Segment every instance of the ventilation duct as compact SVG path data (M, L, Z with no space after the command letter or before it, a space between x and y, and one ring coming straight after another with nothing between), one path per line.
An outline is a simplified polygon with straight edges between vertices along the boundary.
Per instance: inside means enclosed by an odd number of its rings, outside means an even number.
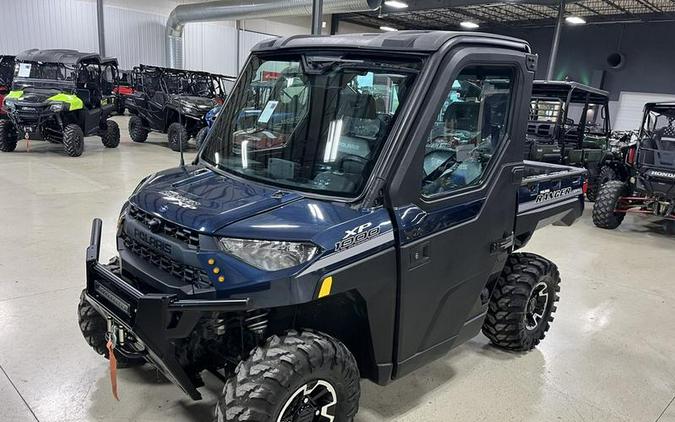
M168 67L177 68L183 68L183 32L185 24L191 22L222 21L227 20L255 19L288 16L308 16L312 14L312 0L252 0L243 4L241 0L220 0L208 2L186 4L177 6L171 13L166 23L166 59ZM380 5L382 0L323 0L323 13L328 14L376 10Z

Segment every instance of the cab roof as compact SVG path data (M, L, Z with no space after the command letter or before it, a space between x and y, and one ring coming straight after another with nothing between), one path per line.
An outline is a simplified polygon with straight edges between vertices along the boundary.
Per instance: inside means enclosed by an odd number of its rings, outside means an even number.
M84 60L92 60L99 61L101 60L99 55L95 53L83 53L75 50L61 49L49 49L45 50L31 49L18 54L15 59L21 62L25 61L32 62L57 63L68 64L76 64Z
M607 102L609 97L609 92L601 89L582 84L578 82L570 81L559 81L535 80L533 83L533 97L551 97L566 101L568 94L572 94L570 98L571 102L585 102L587 95L590 96L589 102L593 103L598 102Z
M362 33L325 36L299 35L262 41L253 48L252 52L262 52L283 49L308 48L351 48L368 50L399 51L425 53L431 53L440 49L443 45L452 40L463 41L471 41L483 44L492 44L496 46L505 46L529 53L530 49L528 42L515 38L487 33L459 31L416 31L401 31L381 33Z

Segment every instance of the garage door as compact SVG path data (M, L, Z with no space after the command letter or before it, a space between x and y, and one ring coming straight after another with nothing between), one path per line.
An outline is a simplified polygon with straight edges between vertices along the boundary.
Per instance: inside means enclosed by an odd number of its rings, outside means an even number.
M616 117L612 126L614 130L629 130L638 129L641 123L644 104L650 102L671 101L675 101L675 95L646 93L628 92L622 92L620 95Z

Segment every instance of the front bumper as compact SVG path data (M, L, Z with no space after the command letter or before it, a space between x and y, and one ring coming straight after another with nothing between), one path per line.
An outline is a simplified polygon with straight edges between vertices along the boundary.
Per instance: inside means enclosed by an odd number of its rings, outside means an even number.
M249 299L178 300L176 294L154 293L143 293L121 277L112 272L109 267L99 263L100 244L102 221L95 218L92 224L91 241L86 253L86 286L85 299L104 317L142 343L144 357L153 364L169 379L184 390L191 398L197 400L202 398L194 382L177 360L173 341L188 337L203 314L211 312L235 312L249 310Z

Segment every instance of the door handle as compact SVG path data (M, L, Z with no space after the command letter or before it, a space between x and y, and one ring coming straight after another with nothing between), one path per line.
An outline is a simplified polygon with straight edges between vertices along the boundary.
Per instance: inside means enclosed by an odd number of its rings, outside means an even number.
M409 264L408 268L411 269L418 267L425 264L430 261L430 245L428 241L414 246L409 250Z

